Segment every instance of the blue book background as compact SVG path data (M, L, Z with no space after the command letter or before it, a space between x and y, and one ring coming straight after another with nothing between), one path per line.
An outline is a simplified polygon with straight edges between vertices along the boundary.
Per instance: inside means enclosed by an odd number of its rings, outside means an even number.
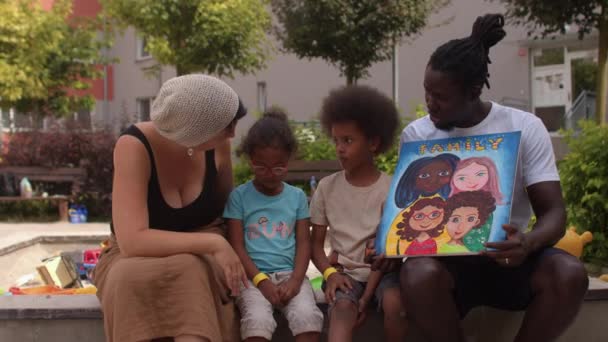
M514 182L517 165L521 132L501 133L402 143L400 150L400 157L395 170L389 193L384 205L382 218L376 241L376 251L389 257L427 255L453 255L476 254L483 249L483 243L505 240L505 234L501 224L509 223Z

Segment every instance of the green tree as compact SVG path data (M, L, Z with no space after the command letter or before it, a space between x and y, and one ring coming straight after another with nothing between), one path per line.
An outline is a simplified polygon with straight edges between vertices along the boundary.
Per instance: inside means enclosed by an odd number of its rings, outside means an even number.
M79 91L88 89L91 85L89 80L98 76L97 65L99 58L99 52L104 42L97 39L96 20L71 19L72 9L72 0L57 0L50 11L43 10L37 1L21 0L0 1L0 104L5 107L14 107L23 112L61 115L84 109L90 109L95 103L91 95L86 95Z
M577 29L581 39L595 29L599 32L598 74L596 88L597 97L596 110L596 121L606 124L606 95L608 91L608 0L500 0L507 5L507 14L516 24L529 27L531 33L537 31L541 33L543 37L556 33L565 34L567 25L574 25Z
M405 37L413 36L426 26L429 15L435 10L447 4L449 0L272 0L273 10L280 24L275 27L275 32L286 51L294 53L300 58L321 58L338 67L342 75L346 76L347 84L352 84L369 75L367 69L374 63L385 61L391 58L393 45Z
M103 0L102 4L110 17L116 20L120 27L132 26L142 38L146 40L148 51L161 65L174 65L178 75L201 71L222 76L232 77L234 72L249 73L264 67L264 63L271 49L266 33L270 26L270 15L266 9L267 0Z

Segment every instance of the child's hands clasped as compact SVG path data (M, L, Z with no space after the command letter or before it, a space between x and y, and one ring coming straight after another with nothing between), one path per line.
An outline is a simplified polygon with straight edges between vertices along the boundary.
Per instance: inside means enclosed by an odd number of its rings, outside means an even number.
M281 298L279 288L273 283L269 279L265 279L258 284L258 288L264 296L273 306L277 306L281 304Z
M346 276L337 272L330 275L326 282L326 287L324 292L328 303L334 303L336 295L336 291L339 289L347 293L352 289L352 285L350 279Z
M286 281L280 284L278 288L280 300L283 305L287 305L288 302L299 293L301 285L301 281L297 281L295 278L291 278Z

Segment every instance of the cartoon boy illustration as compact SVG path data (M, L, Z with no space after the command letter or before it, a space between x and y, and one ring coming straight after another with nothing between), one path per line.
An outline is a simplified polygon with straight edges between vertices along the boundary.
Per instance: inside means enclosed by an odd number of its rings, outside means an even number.
M416 160L411 163L403 174L399 181L395 194L395 203L398 208L406 208L420 197L429 197L436 194L440 195L443 199L447 199L450 192L450 181L457 164L460 159L455 155L448 153L443 153L433 157L424 157Z
M402 212L403 220L396 225L398 229L396 234L400 235L402 240L406 240L410 243L404 254L409 255L425 255L437 253L437 244L434 239L443 233L445 221L445 202L439 195L429 198L424 197L417 200L408 208ZM397 255L402 253L399 249L399 241L397 247Z
M486 222L496 208L495 204L495 200L491 193L487 191L468 191L455 194L446 201L445 212L447 218L446 228L451 240L439 247L439 253L463 253L472 251L477 252L480 250L470 250L463 242L463 237L471 235L477 241L478 245L482 248L488 237L489 230L483 228Z

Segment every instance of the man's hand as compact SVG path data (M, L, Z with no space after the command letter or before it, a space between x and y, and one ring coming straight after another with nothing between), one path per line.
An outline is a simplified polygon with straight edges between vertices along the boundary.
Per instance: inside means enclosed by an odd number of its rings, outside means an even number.
M398 270L402 262L401 258L386 258L383 253L379 255L371 255L368 259L368 263L371 263L371 271L381 271L385 273L396 271Z
M326 287L324 292L328 303L334 303L336 295L336 290L340 289L347 294L351 289L352 291L352 286L351 281L348 276L342 274L337 272L330 275L326 282Z
M270 279L265 279L258 284L258 288L264 296L273 306L277 306L281 304L281 300L278 287L274 285Z
M506 267L515 267L521 265L529 255L531 251L525 235L515 226L508 224L504 224L503 229L507 232L507 237L505 241L497 242L489 242L485 244L485 248L496 250L485 250L480 253L493 259L498 263Z
M283 305L287 305L289 301L299 293L301 286L302 281L297 281L292 277L278 286L278 290L280 301Z

